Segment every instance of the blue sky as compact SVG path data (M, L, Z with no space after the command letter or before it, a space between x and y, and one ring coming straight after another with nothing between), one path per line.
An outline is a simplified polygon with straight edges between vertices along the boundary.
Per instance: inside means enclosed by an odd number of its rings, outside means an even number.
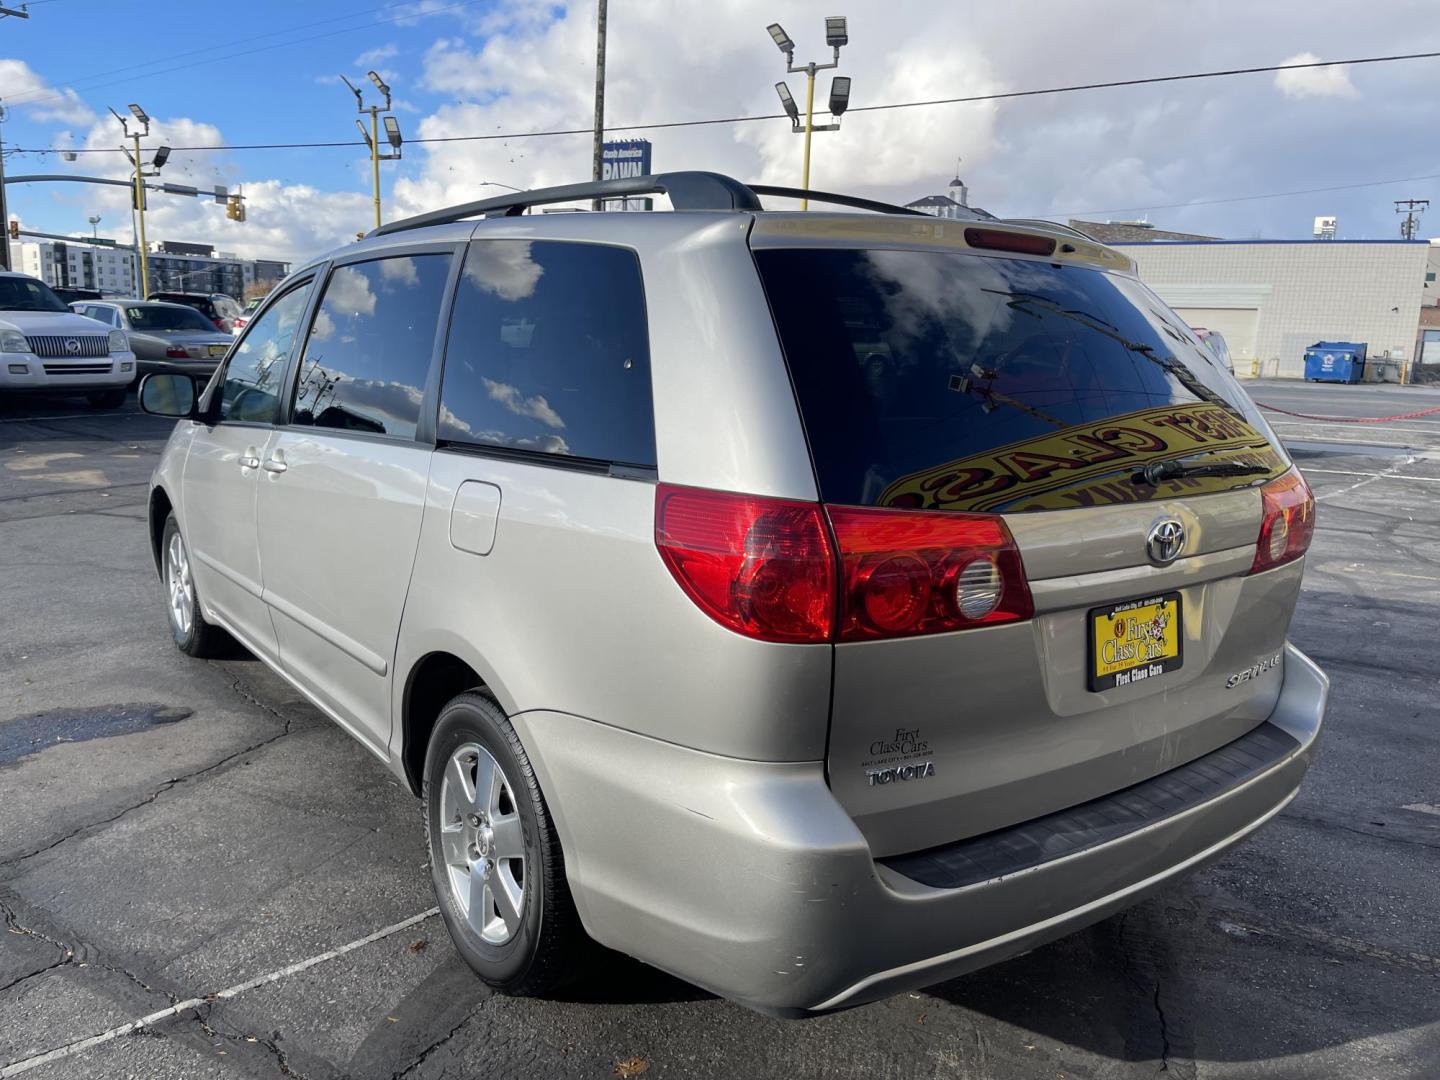
M959 156L975 202L1002 214L1150 218L1165 227L1237 238L1307 236L1315 214L1338 214L1342 237L1394 237L1396 197L1436 198L1427 235L1440 234L1440 186L1433 178L1373 186L1371 180L1439 175L1440 60L1344 69L846 116L841 131L815 137L814 185L903 201L944 189ZM139 101L158 122L149 146L356 139L353 101L334 76L379 68L395 88L398 120L408 137L492 134L587 125L593 76L593 0L415 0L403 3L256 0L241 7L209 0L43 0L28 20L0 19L0 95L10 107L6 146L113 149L119 129L105 109ZM840 73L854 76L854 106L1284 61L1306 55L1328 59L1437 48L1432 6L1419 0L1256 5L1252 0L1192 0L1182 5L1120 0L1021 0L957 9L924 0L611 0L609 120L622 123L775 112L774 82L786 73L763 27L778 17L801 46L799 59L824 59L821 16L846 9L852 30ZM180 183L245 185L250 220L227 223L220 206L158 195L151 202L149 237L200 241L249 254L302 258L342 243L369 224L369 165L359 145L348 148L174 154L164 178ZM407 145L404 161L382 166L386 217L494 194L482 179L521 187L574 181L588 174L588 137ZM782 120L654 132L656 169L713 168L751 179L798 184L799 143ZM10 211L28 226L56 232L88 232L87 214L102 214L101 233L130 239L125 192L66 185L10 187ZM9 154L8 173L64 171L124 176L124 159L106 152L66 165L57 155ZM1370 185L1310 195L1257 199L1242 196L1348 184Z

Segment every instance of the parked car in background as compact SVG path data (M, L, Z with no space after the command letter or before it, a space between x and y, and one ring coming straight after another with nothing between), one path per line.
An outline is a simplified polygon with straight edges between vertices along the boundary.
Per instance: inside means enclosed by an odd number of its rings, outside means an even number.
M1141 280L1127 255L1044 224L936 221L893 206L865 216L816 209L845 196L811 196L811 213L766 212L752 189L714 173L682 173L516 194L391 223L293 273L260 308L206 389L181 373L146 376L140 406L178 421L151 480L148 534L175 644L193 657L218 653L228 631L363 744L421 798L438 908L461 956L488 982L511 993L545 993L584 955L583 935L758 1009L788 1015L853 1006L1000 961L1112 914L1240 842L1294 799L1320 732L1328 680L1287 638L1316 516L1309 487L1251 400ZM675 212L508 216L536 204L666 191Z
M215 328L231 334L235 333L235 320L243 313L240 303L231 296L221 293L151 292L146 299L157 301L180 304L191 307L201 312L211 321Z
M158 370L186 370L206 379L227 353L234 340L233 336L216 328L211 320L193 307L163 302L131 300L81 301L71 305L72 310L125 332L135 356L140 374Z
M1226 371L1233 375L1234 371L1233 361L1226 340L1220 332L1201 327L1191 327L1194 333Z
M94 299L100 299L103 293L94 289L58 286L51 287L59 298L67 303L72 303L76 301Z
M233 332L237 336L248 322L251 315L263 301L265 297L253 297L245 302L240 315L236 318Z
M42 392L83 395L94 408L116 408L124 402L128 385L134 377L137 363L124 333L71 311L42 280L20 273L0 272L0 394L19 392Z

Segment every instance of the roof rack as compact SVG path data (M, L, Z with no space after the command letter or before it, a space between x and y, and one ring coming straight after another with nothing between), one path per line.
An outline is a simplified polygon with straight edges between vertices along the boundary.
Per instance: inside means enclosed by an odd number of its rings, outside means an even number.
M582 200L620 198L653 194L667 194L677 210L761 210L761 204L751 189L732 178L713 172L683 171L544 188L504 195L425 213L379 226L366 235L379 236L434 225L449 223L476 216L518 216L531 206Z
M906 207L862 198L833 193L779 186L750 184L748 188L753 194L795 198L874 211L882 213L916 216L926 216L923 212Z
M841 194L769 185L747 185L723 174L701 171L685 171L543 188L503 195L450 207L383 224L366 235L379 236L481 216L518 216L533 206L584 200L623 198L653 194L666 194L676 210L763 210L759 195L796 198L888 214L927 216L919 211L898 205Z

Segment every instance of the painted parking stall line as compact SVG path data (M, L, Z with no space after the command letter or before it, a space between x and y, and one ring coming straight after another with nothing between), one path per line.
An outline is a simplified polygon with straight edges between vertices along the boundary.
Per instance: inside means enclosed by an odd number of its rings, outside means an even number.
M391 936L439 914L438 906L376 931L366 936L252 979L204 996L186 999L166 1008L86 1038L4 1066L0 1068L0 1080L18 1075L36 1067L71 1056L149 1027L187 1011L220 1000L229 1000L258 987L279 981L373 943Z

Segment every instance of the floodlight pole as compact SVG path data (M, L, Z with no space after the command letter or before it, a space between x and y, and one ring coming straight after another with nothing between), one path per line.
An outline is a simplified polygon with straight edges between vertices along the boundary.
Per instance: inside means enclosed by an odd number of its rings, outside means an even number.
M373 203L375 227L379 228L382 223L382 207L379 162L383 160L399 160L402 156L397 128L397 137L391 141L394 148L394 153L380 154L378 141L381 113L389 115L392 111L392 101L390 89L375 71L369 71L368 76L384 97L384 104L365 105L362 92L343 75L339 77L356 99L358 114L370 114L370 128L367 136L363 122L356 120L363 136L367 141L371 159Z
M133 136L135 171L135 186L134 199L137 212L138 230L137 243L142 297L149 298L148 259L148 249L145 231L145 199L140 141L142 136L137 132Z
M144 114L132 105L131 110L136 113L137 129L132 132L126 119L112 108L111 112L120 123L125 137L132 140L133 152L127 151L133 168L132 207L135 213L136 227L135 247L137 256L142 298L149 298L148 254L145 230L145 175L140 143L142 137L150 133L149 117L140 118ZM159 175L157 168L151 175Z
M382 213L380 184L378 135L379 125L378 119L379 109L378 105L373 105L369 108L371 124L370 147L371 151L373 199L375 222L375 227L379 228L382 223Z
M813 110L815 78L817 72L838 67L841 46L846 43L844 19L837 19L840 25L838 38L830 38L828 25L831 20L827 20L827 41L832 44L833 53L831 62L821 64L814 61L798 66L794 62L794 43L777 23L768 28L777 45L785 55L787 73L805 73L807 80L805 116L803 129L796 118L791 107L787 102L787 109L792 117L792 131L804 133L804 142L802 172L802 189L808 192L809 188L812 135L815 131L838 130L838 123L820 126L814 125ZM802 197L801 210L808 210L808 198Z

